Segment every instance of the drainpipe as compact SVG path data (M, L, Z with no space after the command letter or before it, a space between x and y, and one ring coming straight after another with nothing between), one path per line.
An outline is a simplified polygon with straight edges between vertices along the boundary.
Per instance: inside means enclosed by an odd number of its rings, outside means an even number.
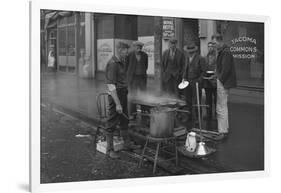
M95 62L93 49L94 43L93 45L94 40L93 36L94 28L93 23L94 25L93 14L91 13L87 13L86 11L85 16L85 57L89 59L90 60L85 62L89 62L90 66L92 66L88 69L90 70L89 75L90 77L88 78L95 78Z
M162 51L162 17L154 17L154 54L155 70L154 77L155 83L157 86L155 87L159 88L159 92L162 91L161 76L161 69Z

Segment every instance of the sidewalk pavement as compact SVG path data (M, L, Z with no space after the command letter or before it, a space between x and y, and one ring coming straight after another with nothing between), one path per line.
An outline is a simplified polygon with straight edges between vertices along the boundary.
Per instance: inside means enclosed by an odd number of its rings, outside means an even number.
M209 158L224 165L229 165L236 171L262 170L264 167L264 119L263 93L254 94L248 91L237 91L233 90L230 94L229 110L230 124L230 134L227 140L217 144L217 152L209 157ZM83 79L75 75L63 74L41 74L41 103L52 103L72 111L89 118L96 119L97 117L96 98L99 93L107 91L104 81L105 80ZM153 82L149 81L148 80L149 89L154 92Z
M79 112L93 118L97 118L96 98L98 94L107 91L105 86L104 81L96 80L83 79L75 75L65 74L59 74L47 73L45 74L41 74L41 103L51 103L62 106L66 108L71 109L77 112Z
M84 79L79 77L75 75L57 73L46 73L41 75L41 102L43 103L47 102L62 106L85 115L96 120L97 116L96 99L99 93L106 92L106 86L104 80L96 79ZM234 103L241 103L256 104L263 105L263 93L241 90L237 89L233 89L230 93L229 100ZM155 92L156 88L153 87L153 80L149 79L148 82L148 92Z

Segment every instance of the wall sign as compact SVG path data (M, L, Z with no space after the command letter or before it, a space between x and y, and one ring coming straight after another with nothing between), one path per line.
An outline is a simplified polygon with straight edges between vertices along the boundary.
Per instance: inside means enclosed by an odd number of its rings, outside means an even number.
M241 59L253 59L257 57L257 47L256 45L257 43L255 38L244 36L240 37L237 37L231 40L231 43L230 50L234 58Z
M175 36L175 19L173 18L163 18L163 39L167 39L174 38Z

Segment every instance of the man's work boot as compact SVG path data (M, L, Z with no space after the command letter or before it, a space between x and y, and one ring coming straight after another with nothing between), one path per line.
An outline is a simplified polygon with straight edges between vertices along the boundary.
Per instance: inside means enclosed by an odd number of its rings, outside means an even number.
M115 159L119 158L120 156L114 151L113 140L113 135L112 133L108 133L106 134L107 148L107 154L110 158Z
M107 154L110 158L115 159L121 158L120 157L118 154L119 153L114 152L116 151L110 150Z

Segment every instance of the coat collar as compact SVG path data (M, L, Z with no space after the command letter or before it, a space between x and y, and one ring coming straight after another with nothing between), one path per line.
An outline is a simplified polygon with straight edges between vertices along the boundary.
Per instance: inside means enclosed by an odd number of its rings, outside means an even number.
M189 61L189 56L188 59L189 64L192 64L196 62L199 58L199 54L197 52L193 57L191 61Z
M112 58L113 62L115 62L122 63L122 62L119 57L118 57L115 55L113 55Z
M178 47L177 49L176 47L174 53L175 53L175 57L179 51ZM170 54L171 50L172 49L168 49L168 53Z
M220 50L219 48L219 53L224 52L222 51L227 51L228 49L228 47L225 43Z

